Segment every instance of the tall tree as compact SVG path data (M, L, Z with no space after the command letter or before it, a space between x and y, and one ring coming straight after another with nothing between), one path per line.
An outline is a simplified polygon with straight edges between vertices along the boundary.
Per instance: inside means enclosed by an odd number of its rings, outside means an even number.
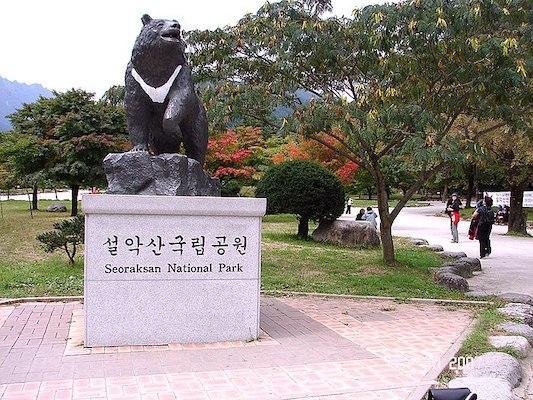
M353 18L325 17L318 12L315 1L285 1L267 3L257 13L244 16L237 25L211 31L195 31L188 35L192 62L198 79L210 82L209 98L217 100L220 119L236 120L243 115L272 125L271 112L282 105L292 110L277 127L280 132L298 131L314 139L369 171L376 185L384 261L394 263L395 255L391 231L393 222L407 202L432 176L450 162L464 157L449 132L460 114L465 113L483 120L505 119L512 123L514 113L529 112L527 68L531 60L531 26L528 22L530 3L525 0L509 2L501 0L444 2L440 0L413 1L371 6L355 11ZM393 210L389 210L387 165L403 165L402 170L412 175L411 183ZM303 89L314 97L305 103L296 94ZM327 132L337 143L332 145L321 138L318 132ZM347 137L339 137L334 127L345 133ZM487 131L503 126L495 122Z
M9 132L0 135L0 164L4 165L5 170L9 172L11 182L18 182L23 185L32 188L32 210L38 210L38 191L39 183L46 178L46 165L52 154L49 144L44 141L34 134L26 135L14 132Z
M41 98L35 103L27 104L10 116L14 131L21 135L36 138L49 150L43 168L51 178L64 182L70 186L72 193L72 216L77 215L78 210L77 203L80 186L94 186L103 184L105 179L102 166L102 160L109 152L120 151L124 150L127 145L125 119L122 108L103 102L94 102L93 94L80 90L71 90L63 93L54 93L55 97L48 99Z

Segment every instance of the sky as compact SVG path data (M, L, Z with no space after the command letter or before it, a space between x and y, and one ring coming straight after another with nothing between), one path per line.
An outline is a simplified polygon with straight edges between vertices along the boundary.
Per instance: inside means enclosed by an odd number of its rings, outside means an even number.
M8 79L26 83L39 83L50 89L62 91L72 88L80 88L101 95L113 84L123 84L125 69L131 55L131 49L141 27L140 18L145 12L155 18L177 19L184 30L201 29L211 29L236 23L244 14L256 11L266 0L33 0L0 0L0 13L3 17L0 26L0 76ZM354 7L359 7L384 0L332 0L335 15L350 15Z

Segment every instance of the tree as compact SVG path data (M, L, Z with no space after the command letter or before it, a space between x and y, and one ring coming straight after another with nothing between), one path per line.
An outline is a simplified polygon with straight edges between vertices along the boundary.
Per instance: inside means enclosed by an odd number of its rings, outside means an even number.
M236 25L212 31L195 31L188 34L192 64L199 80L211 82L209 100L219 104L220 119L234 120L243 115L256 120L258 124L277 124L271 118L273 110L281 106L292 110L277 127L278 132L300 132L349 159L370 173L376 186L384 260L389 264L394 263L395 255L391 229L394 221L409 199L433 176L447 164L465 158L450 132L459 115L466 114L484 121L497 121L487 127L487 133L502 126L503 122L514 125L514 116L531 112L526 66L531 64L531 25L528 21L529 2L522 0L506 2L500 0L443 2L439 0L415 1L369 6L354 12L353 18L322 17L314 1L296 0L265 4L257 13L244 16ZM394 209L390 210L388 190L391 186L387 170L388 165L399 165L413 177ZM308 102L302 102L296 93L303 89L315 96ZM319 136L323 131L336 141L333 146ZM344 132L345 137L336 135L337 131Z
M16 133L29 138L35 138L48 152L44 158L44 165L39 165L39 169L45 171L50 178L67 183L72 191L72 216L77 215L78 210L77 203L79 186L93 186L102 185L105 181L102 164L103 158L110 152L124 151L127 146L125 116L122 108L102 102L94 102L93 94L80 90L71 90L63 93L56 93L52 99L41 98L34 103L26 104L9 117Z
M46 176L45 167L52 154L50 144L33 134L27 135L15 132L8 132L0 135L0 161L9 172L10 178L10 182L19 182L24 185L32 187L32 210L38 210L38 188L39 184Z
M471 138L480 138L481 146L478 151L480 158L487 160L487 164L492 173L502 170L506 183L506 187L510 189L510 210L508 226L508 233L527 234L527 216L523 208L523 201L524 191L533 184L533 132L531 128L531 118L524 120L524 124L522 129L506 126L485 135L479 134L486 129L486 124L472 119L467 121L463 124L462 129L466 130Z
M261 162L261 154L264 142L260 128L244 127L233 130L229 129L222 133L214 136L209 139L208 146L208 151L205 164L205 169L221 180L223 193L232 196L237 195L241 186L247 184L254 184L259 178L257 164Z
M308 224L310 220L334 220L344 213L345 193L341 182L334 174L316 162L296 160L285 162L270 168L259 182L257 188L256 197L267 197L267 213L293 213L299 216L298 237L307 238L309 230Z
M38 235L37 238L42 244L45 251L51 253L57 250L64 250L69 259L69 264L73 266L78 246L84 243L84 215L77 215L76 217L53 223L54 230Z
M286 144L282 145L277 153L272 156L272 161L275 165L288 160L312 160L318 162L330 171L334 172L344 185L350 185L354 181L356 172L358 169L358 165L319 143L313 140L306 138L301 135L299 135L294 138L289 138ZM333 146L335 141L328 136L324 134L321 139L330 142ZM341 131L336 134L342 135Z

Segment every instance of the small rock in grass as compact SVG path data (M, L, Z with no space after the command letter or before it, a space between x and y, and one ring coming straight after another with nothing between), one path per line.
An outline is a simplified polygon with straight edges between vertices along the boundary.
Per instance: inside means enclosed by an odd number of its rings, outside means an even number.
M417 246L429 245L429 243L427 240L418 238L410 238L410 243Z
M471 265L472 269L472 271L481 271L481 263L479 259L478 258L468 257L463 257L458 259L458 261L465 262Z
M482 377L462 377L451 380L448 384L448 388L462 388L466 387L470 389L471 392L477 394L477 398L480 400L520 400L512 392L511 385L506 380L498 378Z
M458 259L460 258L467 257L466 253L462 252L443 251L439 254L444 258L454 258Z
M443 264L441 268L446 269L453 273L461 276L465 278L469 278L473 276L473 272L471 264L457 260L454 260L454 261L446 263Z
M525 304L519 303L508 303L503 307L496 309L501 313L506 316L514 318L521 322L533 327L533 306Z
M435 252L440 252L444 250L443 246L439 245L423 245L421 246Z
M50 212L66 212L67 210L66 206L60 203L53 203L47 207L47 211Z
M498 349L509 348L517 352L522 358L526 357L531 349L531 347L528 341L525 337L519 336L489 336L489 343L493 346Z
M515 293L505 293L498 296L498 297L505 301L511 302L514 303L520 303L527 304L531 306L533 306L533 296L523 294Z
M526 324L513 322L509 321L501 324L496 327L500 330L507 333L521 336L527 339L529 343L533 346L533 328Z
M514 388L518 386L522 378L522 370L519 362L515 358L508 354L501 352L489 352L475 358L463 368L463 376L470 377L474 377L501 378L508 382L511 387Z
M458 275L448 272L444 272L442 273L437 273L435 277L437 283L450 289L465 292L469 290L469 286L466 279Z

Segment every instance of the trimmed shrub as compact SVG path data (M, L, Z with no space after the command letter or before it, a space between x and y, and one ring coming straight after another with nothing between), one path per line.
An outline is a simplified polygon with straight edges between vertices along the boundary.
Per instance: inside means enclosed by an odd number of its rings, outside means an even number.
M257 186L256 197L267 197L267 213L271 214L280 213L290 213L297 214L299 218L298 237L307 238L309 231L308 224L311 219L320 222L326 220L334 220L344 213L345 193L343 185L337 177L318 163L307 161L296 160L282 163L274 166L267 170Z

